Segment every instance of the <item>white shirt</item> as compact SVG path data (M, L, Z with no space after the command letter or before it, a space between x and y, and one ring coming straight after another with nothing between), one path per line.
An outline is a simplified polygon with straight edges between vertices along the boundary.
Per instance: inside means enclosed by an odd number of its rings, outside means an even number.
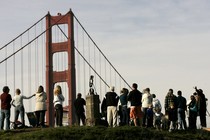
M58 104L62 105L64 100L64 96L61 94L57 94L59 95L54 95L54 101L53 99L54 106Z
M11 104L16 106L21 105L23 106L23 99L29 99L33 97L35 95L29 96L31 97L26 97L26 96L19 94L21 95L16 95L14 96L12 102L11 100ZM14 101L14 105L13 103Z

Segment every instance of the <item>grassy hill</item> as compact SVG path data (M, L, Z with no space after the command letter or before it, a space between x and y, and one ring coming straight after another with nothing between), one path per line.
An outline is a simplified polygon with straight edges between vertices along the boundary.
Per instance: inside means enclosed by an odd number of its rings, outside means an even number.
M145 140L181 140L179 139L188 140L192 140L197 139L202 140L206 140L210 139L210 133L209 131L201 130L197 130L191 131L193 130L169 132L167 131L160 131L152 129L149 129L137 127L118 127L114 128L98 127L78 127L74 126L72 127L48 128L31 128L15 130L5 131L1 131L0 134L0 139L3 140L57 140L63 140L67 139L76 140L80 139L83 140L87 140L91 139L96 140L121 140L125 139L136 140L140 139Z

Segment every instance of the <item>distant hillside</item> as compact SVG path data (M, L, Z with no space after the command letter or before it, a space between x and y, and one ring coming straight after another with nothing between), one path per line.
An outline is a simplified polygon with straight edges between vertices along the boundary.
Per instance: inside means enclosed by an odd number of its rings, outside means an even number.
M188 140L194 140L196 139L201 140L205 140L210 139L210 132L204 130L200 130L190 131L191 130L183 131L170 132L166 131L160 131L152 129L149 129L137 127L118 127L114 128L98 127L78 127L74 126L76 127L70 127L50 128L46 128L40 129L42 128L34 129L26 129L6 131L1 131L0 134L0 139L3 140L57 140L63 140L67 139L74 140L80 140L78 139L85 140L123 140L125 139L136 140L140 139L145 140L181 140L179 139Z

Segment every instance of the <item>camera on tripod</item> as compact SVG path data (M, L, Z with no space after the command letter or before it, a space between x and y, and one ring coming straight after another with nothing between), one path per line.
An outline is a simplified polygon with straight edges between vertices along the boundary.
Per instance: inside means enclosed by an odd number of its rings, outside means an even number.
M89 82L89 86L90 90L89 88L89 93L90 95L94 95L94 87L93 80L94 76L92 75L91 74Z

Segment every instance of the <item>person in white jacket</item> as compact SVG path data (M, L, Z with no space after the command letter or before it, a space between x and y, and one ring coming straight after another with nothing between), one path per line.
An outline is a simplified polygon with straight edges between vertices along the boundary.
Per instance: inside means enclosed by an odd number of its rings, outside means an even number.
M25 114L25 111L23 103L23 99L29 99L33 97L34 95L35 97L35 94L31 95L32 96L27 97L21 94L21 90L20 89L16 89L16 95L14 96L12 101L11 102L11 106L12 104L15 108L15 116L14 121L15 123L18 119L20 113L22 126L23 128L25 125L25 118L24 120L25 116L24 118Z
M63 108L64 96L62 95L62 91L60 85L57 85L54 90L54 99L53 101L55 110L56 118L56 126L62 126L63 118Z
M36 127L42 126L40 127L45 127L45 113L47 109L46 104L47 96L45 91L44 93L44 89L43 86L39 86L38 90L35 96L36 96L36 103L35 110L36 120L37 118L36 123Z
M153 98L151 94L150 95L150 90L151 89L148 88L144 89L142 98L141 102L142 100L142 107L143 115L142 126L145 127L146 126L147 116L147 110L151 105L152 107L152 100Z

